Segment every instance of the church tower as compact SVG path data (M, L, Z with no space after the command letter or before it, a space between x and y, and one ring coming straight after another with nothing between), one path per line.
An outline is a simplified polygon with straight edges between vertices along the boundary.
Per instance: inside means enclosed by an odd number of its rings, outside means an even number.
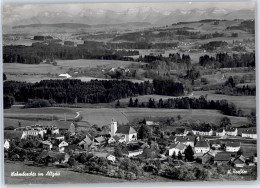
M111 137L115 136L115 134L117 130L117 122L113 120L115 119L112 119L111 124Z

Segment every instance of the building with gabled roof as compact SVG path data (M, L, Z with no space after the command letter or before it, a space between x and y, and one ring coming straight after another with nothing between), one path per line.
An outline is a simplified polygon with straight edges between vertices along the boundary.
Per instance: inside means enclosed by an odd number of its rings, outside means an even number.
M226 133L225 130L226 129L218 129L216 132L216 136L223 137L224 137Z
M111 137L117 136L122 139L127 143L132 141L136 141L137 139L137 131L132 127L128 125L119 126L118 128L117 123L118 122L113 121L113 120L112 118L111 127Z
M257 134L256 129L245 129L247 130L243 130L241 136L245 138L248 138L257 139Z
M210 151L210 146L208 142L204 140L200 140L196 142L194 148L195 153L205 153L209 151Z
M187 146L180 142L178 142L170 145L168 150L169 152L169 156L170 156L174 155L172 154L175 153L176 157L180 151L181 154L183 154L185 150L187 147Z
M222 165L227 164L229 163L232 157L232 153L226 152L220 152L216 153L216 154L214 158L214 164L217 164L218 166Z
M128 157L133 157L139 155L143 153L143 149L141 148L139 144L128 144L125 149L122 150L122 154Z
M232 164L235 166L233 167L242 168L246 165L246 158L242 155L238 156L240 157L235 158L232 162Z
M238 129L233 127L227 127L229 128L225 128L225 134L229 136L237 136L238 134Z
M212 136L213 135L213 131L212 128L206 127L196 127L192 129L193 134L195 135L208 136Z
M235 152L239 151L240 147L240 142L227 142L226 145L226 151L229 152Z
M215 156L215 154L214 154L209 151L209 152L204 153L202 157L201 158L202 164L211 163L209 162L213 161L213 160Z
M187 146L190 145L192 147L194 147L194 144L196 140L196 136L190 136L192 135L188 136L176 136L174 140L176 142L180 142Z

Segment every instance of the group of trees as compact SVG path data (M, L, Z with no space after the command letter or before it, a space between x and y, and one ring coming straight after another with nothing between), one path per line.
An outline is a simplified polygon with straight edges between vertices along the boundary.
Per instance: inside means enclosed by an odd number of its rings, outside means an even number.
M123 80L92 80L89 82L83 82L80 80L69 79L67 80L44 80L37 83L31 83L12 81L8 81L4 82L4 107L7 108L11 106L15 101L20 102L26 102L28 107L32 106L36 107L45 106L49 106L55 103L107 103L112 102L119 99L124 98L140 95L158 94L160 95L179 96L184 94L183 87L181 83L176 83L172 81L154 80L152 84L148 81L140 83L134 83L129 81ZM29 99L35 99L32 101ZM35 100L40 99L42 100Z
M139 105L136 105L135 101L134 103L132 98L131 97L128 105L129 107L152 108L161 108L182 109L213 109L220 110L223 114L233 116L244 116L244 115L243 111L234 104L232 103L228 103L227 100L218 100L214 101L214 100L207 101L205 97L201 96L200 98L190 98L186 97L178 98L170 98L166 100L159 99L159 101L155 103L155 100L150 98L148 102L136 103Z
M137 55L140 53L137 51L135 51L129 50L130 51L122 50L109 49L105 46L99 46L95 47L91 46L85 44L76 46L77 47L71 46L64 46L57 43L51 43L47 44L43 43L38 43L31 46L25 46L21 45L17 46L3 46L3 63L13 63L18 62L16 63L33 64L38 64L44 60L49 58L70 60L75 59L96 59L113 60L117 60L132 61L135 59L128 57L124 56Z
M229 77L227 81L223 84L221 88L217 89L216 92L218 94L234 95L241 96L255 96L256 94L256 87L254 86L242 85L244 86L238 86L236 85L237 83L235 79L232 78L234 77Z
M224 41L211 41L211 42L204 44L202 44L200 48L203 49L208 50L206 51L211 51L215 50L220 47L223 47L228 45L228 43Z
M245 67L255 67L255 53L246 53L234 54L230 55L226 53L220 53L216 54L216 57L210 57L207 55L201 56L199 60L199 64L204 67L213 68L222 68Z

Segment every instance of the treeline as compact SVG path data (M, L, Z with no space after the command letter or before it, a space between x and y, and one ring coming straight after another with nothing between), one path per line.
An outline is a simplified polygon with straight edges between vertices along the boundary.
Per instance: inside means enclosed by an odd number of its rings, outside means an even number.
M177 47L179 43L178 42L166 43L151 43L142 41L143 42L129 42L111 43L107 43L107 47L114 49L163 49L168 48Z
M236 26L229 26L228 25L227 30L240 30L248 32L254 34L255 32L255 21L253 20L247 20L242 22L241 21L240 25Z
M123 57L125 56L138 55L140 52L131 50L130 51L122 50L116 51L118 50L108 49L104 46L96 46L96 47L85 44L76 46L77 47L71 46L64 46L57 43L52 43L46 44L42 43L38 43L31 46L25 46L21 45L17 46L3 46L3 63L13 63L18 62L16 63L31 64L38 64L45 59L64 59L68 60L77 59L94 59L115 60L134 61L134 59L130 57Z
M183 39L187 38L192 39L208 39L212 38L223 37L224 35L224 33L220 33L216 32L214 33L202 34L199 32L195 32L189 31L185 29L179 29L176 31L176 35L186 36L184 37L178 37L178 39Z
M155 94L165 95L178 96L183 94L183 88L182 84L169 81L163 81L155 80L152 84L148 81L140 83L134 83L129 81L123 80L92 80L89 82L83 82L80 80L45 80L35 83L28 83L24 82L10 81L4 82L4 107L7 108L11 106L14 102L24 102L29 104L27 106L33 105L36 103L29 103L31 99L42 99L52 101L58 103L107 103L112 102L119 99L124 98L130 97L138 95L147 95L157 93ZM37 102L37 104L42 105Z
M214 57L206 55L200 57L199 60L199 65L209 68L224 68L243 67L255 67L255 53L246 53L234 54L230 55L226 53L219 53Z
M256 94L256 87L254 86L242 85L244 86L237 86L237 82L233 77L229 77L227 81L218 89L216 91L217 94L233 95L240 96L255 96Z
M131 97L128 104L128 107L153 108L158 108L179 109L209 109L220 110L223 114L231 116L244 116L244 115L243 111L234 104L232 103L228 103L227 100L215 100L217 101L211 100L207 101L207 99L203 96L199 97L201 98L190 98L186 97L178 98L170 98L166 100L161 99L157 102L153 99L150 98L149 101L145 102L139 103L138 99L133 100Z

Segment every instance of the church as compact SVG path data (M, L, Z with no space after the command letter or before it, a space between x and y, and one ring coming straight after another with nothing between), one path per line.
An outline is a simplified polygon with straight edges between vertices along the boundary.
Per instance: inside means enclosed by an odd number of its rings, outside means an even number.
M111 126L111 131L110 133L111 137L117 136L118 137L122 140L127 143L129 142L136 141L137 139L137 131L132 127L128 125L123 125L118 127L118 126L117 122L112 119Z

